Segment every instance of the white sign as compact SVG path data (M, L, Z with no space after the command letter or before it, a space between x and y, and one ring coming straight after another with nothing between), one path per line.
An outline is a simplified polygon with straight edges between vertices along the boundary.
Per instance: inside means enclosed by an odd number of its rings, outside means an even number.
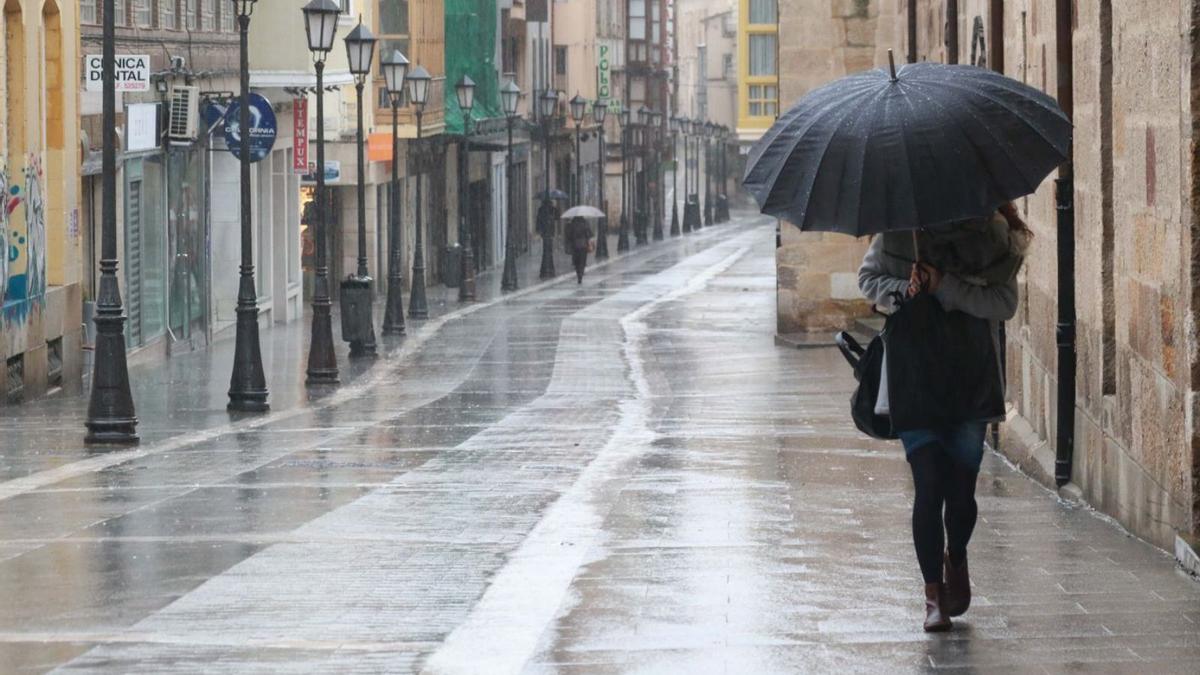
M116 59L115 80L116 92L142 92L149 91L151 78L150 59L149 55L135 55L117 54ZM98 92L103 90L102 55L86 55L85 60L85 90Z
M151 103L149 104L132 104L126 107L127 131L127 151L132 152L154 149L158 147L158 104Z

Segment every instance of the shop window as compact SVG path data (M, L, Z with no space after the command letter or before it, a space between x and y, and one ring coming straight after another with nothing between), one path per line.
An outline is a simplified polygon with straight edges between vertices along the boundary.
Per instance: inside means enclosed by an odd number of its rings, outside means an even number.
M47 358L47 387L52 388L61 387L63 382L63 349L62 338L60 337L48 341L46 346Z
M9 404L17 404L21 402L23 397L24 383L24 354L20 354L10 357L6 361L6 384L5 391L6 399Z

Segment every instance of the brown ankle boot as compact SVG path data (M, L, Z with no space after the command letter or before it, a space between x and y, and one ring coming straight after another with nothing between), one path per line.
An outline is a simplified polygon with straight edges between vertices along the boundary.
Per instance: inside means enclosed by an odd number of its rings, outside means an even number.
M942 583L926 583L925 588L925 608L926 616L924 622L924 631L929 632L941 632L948 631L951 627L951 622L949 617L945 612L942 605L943 587Z
M954 617L964 615L970 606L971 596L971 588L967 560L964 556L961 566L954 566L947 553L944 560L945 590L943 597L943 605L947 616Z

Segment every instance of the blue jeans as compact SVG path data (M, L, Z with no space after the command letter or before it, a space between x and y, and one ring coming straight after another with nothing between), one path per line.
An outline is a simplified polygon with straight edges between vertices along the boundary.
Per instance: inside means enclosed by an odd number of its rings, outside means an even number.
M908 456L920 448L935 442L940 443L950 457L957 463L964 467L977 472L980 468L983 455L983 448L988 422L977 421L963 423L950 427L938 429L926 429L900 432L899 436Z

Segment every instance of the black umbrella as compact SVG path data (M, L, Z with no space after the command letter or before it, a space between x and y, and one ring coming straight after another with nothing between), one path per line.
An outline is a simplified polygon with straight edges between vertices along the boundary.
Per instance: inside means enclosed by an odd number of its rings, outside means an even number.
M783 217L806 231L826 231L860 235L930 226L986 216L1002 204L1035 191L1044 178L1069 157L1072 139L1071 122L1053 99L1038 90L994 72L979 67L917 63L893 71L875 70L848 76L811 92L779 118L750 152L744 183L766 214Z
M565 201L569 200L569 196L563 191L557 189L553 189L548 192L544 190L536 195L536 198L540 200L551 199L549 200Z

